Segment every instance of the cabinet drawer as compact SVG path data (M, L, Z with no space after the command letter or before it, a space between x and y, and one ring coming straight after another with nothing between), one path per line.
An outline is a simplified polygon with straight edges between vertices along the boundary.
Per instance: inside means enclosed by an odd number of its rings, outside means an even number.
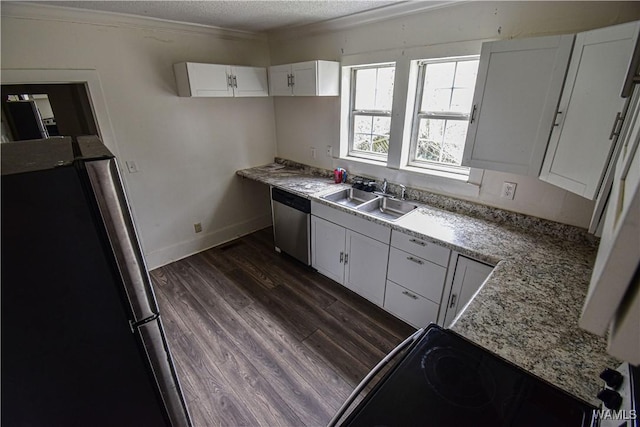
M339 210L313 200L311 202L311 213L314 215L369 237L384 243L388 244L390 240L390 236L391 232L390 228Z
M441 300L447 269L443 267L411 254L391 247L389 256L388 279L393 281L412 291L437 303Z
M439 309L439 305L408 290L388 280L386 286L384 306L386 310L417 328L423 327L432 322L436 322Z
M394 230L391 237L391 246L392 246L415 255L426 260L442 266L447 267L451 250L438 245Z

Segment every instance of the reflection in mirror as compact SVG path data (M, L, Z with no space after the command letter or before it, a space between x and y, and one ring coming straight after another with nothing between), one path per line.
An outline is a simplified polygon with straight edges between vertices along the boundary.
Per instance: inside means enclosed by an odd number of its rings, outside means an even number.
M15 95L6 95L3 100L2 119L2 130L1 134L2 142L47 138L59 136L56 120L47 94L27 94Z

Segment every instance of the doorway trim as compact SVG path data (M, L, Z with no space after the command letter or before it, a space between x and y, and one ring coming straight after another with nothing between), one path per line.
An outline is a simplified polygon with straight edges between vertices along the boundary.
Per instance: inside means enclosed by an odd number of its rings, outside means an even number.
M99 76L98 71L94 69L1 69L1 84L32 84L81 83L85 84L88 96L97 126L99 135L106 147L113 152L116 157L119 157L118 147Z

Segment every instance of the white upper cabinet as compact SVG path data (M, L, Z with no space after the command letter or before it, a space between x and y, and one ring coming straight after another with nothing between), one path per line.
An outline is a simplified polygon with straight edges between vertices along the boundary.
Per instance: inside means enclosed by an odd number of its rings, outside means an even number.
M465 146L462 165L519 174L538 176L544 156L568 65L575 35L565 35L484 43L482 47L471 116Z
M340 69L339 62L317 60L269 67L269 82L270 94L273 96L339 96L339 75Z
M640 21L598 29L578 34L572 56L565 85L557 112L557 117L540 175L543 180L589 199L595 199L608 164L622 121L622 114L625 101L621 96L622 88L637 40L640 27Z
M264 97L269 96L267 74L266 68L262 67L238 66L233 66L229 68L233 79L233 88L235 97Z
M268 89L266 68L260 67L236 66L185 62L174 64L174 69L179 96L186 97L255 97L268 96Z

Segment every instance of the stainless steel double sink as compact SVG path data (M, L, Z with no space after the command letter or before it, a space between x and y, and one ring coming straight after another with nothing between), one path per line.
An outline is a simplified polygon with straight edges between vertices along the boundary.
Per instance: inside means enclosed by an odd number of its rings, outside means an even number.
M395 199L388 196L379 195L353 188L347 188L321 197L322 199L368 214L372 216L390 221L395 221L419 207L411 202Z

